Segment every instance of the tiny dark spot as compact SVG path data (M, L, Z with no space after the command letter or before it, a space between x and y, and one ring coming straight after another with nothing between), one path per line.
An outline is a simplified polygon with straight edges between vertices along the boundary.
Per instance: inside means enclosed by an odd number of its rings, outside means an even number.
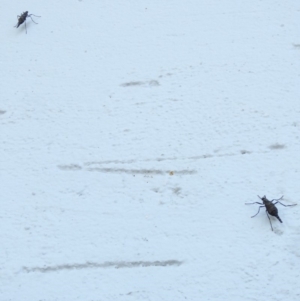
M0 115L7 113L5 112L7 111L1 110L0 111Z
M179 195L181 192L181 188L179 187L174 187L176 188L172 188L173 193L177 195Z
M245 150L241 150L241 152L240 150L241 154L250 154L252 152Z

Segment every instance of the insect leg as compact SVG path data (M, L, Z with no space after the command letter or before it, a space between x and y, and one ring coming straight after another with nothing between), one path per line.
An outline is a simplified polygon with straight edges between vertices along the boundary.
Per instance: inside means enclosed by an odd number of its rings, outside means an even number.
M255 202L251 203L244 203L248 205L249 204L256 204L263 205L263 203Z
M255 217L260 211L260 208L266 207L264 206L260 206L257 213L253 216L251 216L251 218Z
M32 16L32 15L36 17L40 17L41 16L37 16L35 15L32 14L28 15L35 24L39 24L33 20L31 16Z
M271 202L275 201L279 201L283 199L284 196L280 197L282 198L277 199L273 199Z
M298 204L296 204L286 205L278 201L277 200L274 204L274 205L278 203L286 207L290 206L294 206Z
M27 30L26 21L25 19L25 25L26 33L27 35Z
M273 231L271 220L267 211L266 209L266 213L268 217L271 227L272 231Z

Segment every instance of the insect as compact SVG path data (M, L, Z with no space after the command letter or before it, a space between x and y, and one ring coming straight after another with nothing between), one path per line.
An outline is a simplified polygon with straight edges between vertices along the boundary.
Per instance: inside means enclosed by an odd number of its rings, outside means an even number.
M27 35L26 19L28 17L30 17L33 22L37 24L39 24L33 20L31 16L39 17L41 16L37 16L33 14L28 14L28 11L23 12L20 16L17 16L18 19L18 23L14 27L18 28L19 26L25 22L25 26L26 32Z
M259 196L258 196L262 201L263 203L258 202L250 203L244 203L247 204L258 204L260 205L257 213L253 216L251 218L255 217L259 212L261 208L265 207L266 209L266 213L269 219L272 231L273 231L273 229L270 217L268 216L271 215L275 217L282 223L282 221L279 216L278 214L278 210L275 205L278 203L286 207L290 206L294 206L298 204L286 205L284 204L279 201L283 199L283 195L282 197L278 199L274 199L270 201L264 195L262 198Z

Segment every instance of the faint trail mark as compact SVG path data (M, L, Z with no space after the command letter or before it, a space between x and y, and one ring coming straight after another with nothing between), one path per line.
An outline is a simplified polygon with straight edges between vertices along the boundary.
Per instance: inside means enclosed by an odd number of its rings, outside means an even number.
M138 160L139 159L119 160L113 160L97 161L93 161L84 163L85 166L97 165L108 164L129 164L139 162L151 162L155 161L159 162L166 161L187 160L195 160L212 158L223 157L227 157L243 155L249 155L253 153L257 154L258 153L265 154L271 152L267 150L265 151L260 151L256 152L243 149L244 150L241 150L237 153L233 153L213 154L215 155L209 154L205 154L196 156L184 157L166 157L154 158ZM268 147L268 148L273 150L277 150L285 148L285 145L276 143Z
M138 81L131 81L133 82L129 82L121 84L122 87L126 87L139 86L144 85L144 82Z
M147 85L150 86L158 86L160 85L158 81L156 80L152 80L144 82L140 81L134 81L121 84L120 86L125 87L143 86Z
M137 160L139 159L121 160L116 160L96 161L88 162L84 163L84 165L89 166L95 165L112 164L129 164L139 162L151 162L155 161L159 162L166 161L187 160L194 160L211 158L216 157L223 157L240 155L240 152L239 154L229 153L223 153L225 154L212 155L208 154L196 156L186 157L166 157L156 158ZM248 154L251 152L247 151L241 151L243 155L244 154ZM173 172L176 173L176 171Z
M155 161L159 162L166 161L173 161L180 160L193 159L191 160L198 159L204 159L214 157L228 156L232 156L235 154L231 154L219 155L215 156L207 154L207 155L194 156L190 157L168 157L154 158L138 160L139 159L121 160L114 160L96 161L88 162L84 163L84 165L89 166L93 165L112 164L129 164L139 162L151 162Z
M196 156L184 157L166 157L143 159L114 160L94 161L83 163L83 167L77 164L62 165L58 165L59 169L67 171L85 170L90 171L94 171L106 173L116 173L135 174L158 175L168 174L171 175L189 175L198 173L196 170L169 170L147 169L136 169L114 168L107 168L101 167L101 165L110 164L131 164L141 162L160 162L165 161L188 160L196 160L214 158L228 157L235 156L255 154L265 154L270 153L270 150L274 151L279 150L286 148L287 147L283 144L276 143L269 146L269 150L252 152L244 149L239 151L238 153L229 153L215 154L213 155L209 154L205 154Z
M273 144L269 146L269 148L274 150L283 149L285 148L285 145L284 144L280 144L276 143L277 144Z
M79 165L75 164L72 164L68 165L58 165L58 168L62 170L80 170L83 168Z
M187 175L194 174L197 172L194 170L180 170L176 171L164 170L144 169L134 169L114 168L103 168L95 167L93 168L87 168L88 171L94 171L108 173L116 173L135 174L155 175L165 175L163 174L176 175L174 174Z
M88 262L81 264L68 264L52 266L38 267L33 267L31 268L27 267L23 267L22 270L28 273L33 272L40 272L44 273L51 272L66 270L78 270L82 269L101 268L117 268L115 269L124 268L150 267L159 267L176 266L180 266L184 261L172 260L168 260L166 261L136 261L128 262L122 261L110 262L98 263L92 262Z

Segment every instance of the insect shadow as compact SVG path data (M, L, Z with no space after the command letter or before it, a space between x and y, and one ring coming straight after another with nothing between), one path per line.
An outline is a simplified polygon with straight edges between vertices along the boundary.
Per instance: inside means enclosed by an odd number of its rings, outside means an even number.
M259 196L258 196L262 201L264 203L257 202L249 203L245 203L246 205L253 204L258 204L260 205L257 213L253 216L251 218L255 217L260 211L261 208L265 207L266 209L266 213L268 217L271 226L272 232L273 230L273 229L270 217L268 216L271 215L275 217L282 223L282 221L279 216L278 214L278 210L275 205L279 203L280 204L286 207L293 206L297 205L298 204L286 205L284 204L279 201L283 199L283 195L282 197L278 199L274 199L270 201L264 195L262 198Z
M14 27L18 28L21 24L25 23L26 34L27 34L26 19L28 17L30 17L32 21L36 24L39 24L33 20L31 16L40 17L42 16L37 16L33 14L28 14L28 11L26 11L24 12L19 16L17 16L18 20L18 22Z

